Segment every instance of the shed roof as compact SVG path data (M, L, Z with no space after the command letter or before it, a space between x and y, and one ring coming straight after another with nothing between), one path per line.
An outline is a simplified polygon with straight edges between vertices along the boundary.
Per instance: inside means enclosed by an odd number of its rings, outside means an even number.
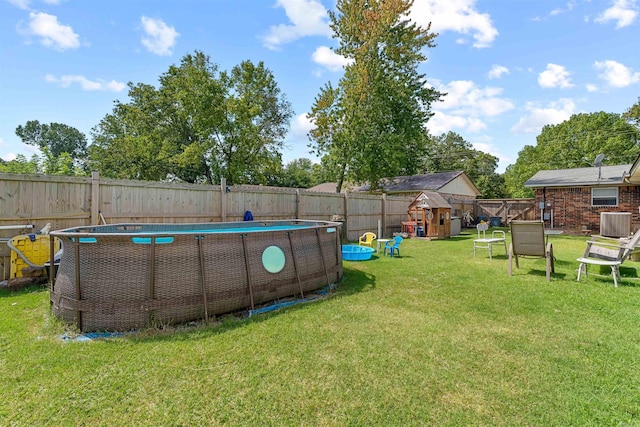
M401 176L383 179L382 186L383 191L387 193L404 192L414 192L424 190L432 190L437 191L456 178L464 173L464 171L452 171L448 172L444 172L407 176ZM357 191L369 191L370 185L366 184L354 189Z
M618 165L614 166L607 166L583 168L564 169L554 170L543 170L539 171L525 183L525 187L537 188L544 187L560 187L583 186L610 185L620 185L624 184L624 178L626 174L630 169L631 165Z

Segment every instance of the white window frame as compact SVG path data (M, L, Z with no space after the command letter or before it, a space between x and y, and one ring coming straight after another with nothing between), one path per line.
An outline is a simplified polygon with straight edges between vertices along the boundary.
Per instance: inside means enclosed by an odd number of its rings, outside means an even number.
M598 206L610 206L617 207L619 202L619 187L593 187L591 190L591 206L595 207ZM612 203L605 203L606 199L614 202Z

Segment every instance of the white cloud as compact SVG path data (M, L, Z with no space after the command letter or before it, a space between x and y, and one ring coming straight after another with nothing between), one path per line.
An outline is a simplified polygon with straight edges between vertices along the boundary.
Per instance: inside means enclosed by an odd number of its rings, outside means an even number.
M487 126L483 119L487 117L494 117L504 113L514 108L512 102L505 98L501 98L502 88L491 87L479 88L471 81L453 81L445 85L437 84L436 90L447 93L443 101L432 105L434 113L427 126L431 134L435 135L457 129L475 133L485 130Z
M500 78L505 74L509 74L510 72L508 68L500 65L494 65L491 69L488 74L489 79L496 79Z
M172 54L172 49L176 42L176 38L180 35L174 28L167 25L160 19L149 18L142 15L141 20L146 37L143 36L141 40L142 44L151 52L155 54L164 56Z
M562 98L555 102L551 102L546 106L542 106L537 103L531 102L527 103L526 108L528 114L520 118L519 122L510 129L515 133L536 133L540 132L543 126L547 125L558 124L570 118L575 112L576 107L572 99Z
M340 71L346 66L354 61L337 54L332 50L328 47L324 46L320 46L313 52L312 57L313 61L318 64L331 71Z
M598 86L594 84L589 84L591 83L587 84L586 83L585 87L588 92L596 92L598 90Z
M575 1L571 1L566 4L566 8L565 9L559 8L553 9L550 13L551 16L554 16L569 12L574 9L575 5L576 7L576 3Z
M288 135L290 139L306 139L308 132L314 128L314 125L308 117L306 113L296 115L290 123L290 131L289 135Z
M640 72L633 72L633 70L618 62L613 60L607 60L605 61L596 61L594 65L595 68L600 71L599 77L612 87L621 88L634 84L640 81Z
M549 63L545 71L541 72L538 77L538 82L541 87L546 88L553 88L557 87L564 88L569 88L575 86L570 81L570 72L563 66L555 64Z
M503 172L507 165L511 163L510 157L501 153L498 148L497 149L493 143L493 138L487 135L481 135L477 137L474 137L474 141L470 141L474 149L487 153L497 157L499 161L498 169Z
M56 83L63 88L68 88L74 83L79 83L83 91L105 91L120 92L126 88L126 84L122 82L118 82L114 80L106 81L99 79L95 81L92 81L81 75L64 75L59 77L49 74L45 76L45 81L52 83Z
M414 3L410 13L410 18L419 25L425 27L431 22L431 30L437 32L452 31L472 36L474 40L473 46L479 48L489 47L499 34L488 13L480 13L475 6L476 0L422 0ZM270 27L268 33L263 38L263 44L270 49L277 49L282 45L306 36L322 36L331 37L333 33L329 25L328 15L324 6L317 0L277 0L275 6L283 8L291 24L282 24ZM465 39L457 39L457 43L466 43Z
M613 6L607 9L597 17L596 17L594 21L600 23L607 23L610 21L616 21L616 29L622 28L633 24L638 15L638 12L636 4L636 0L614 0Z
M473 46L477 48L489 47L499 34L492 22L490 15L487 13L480 13L475 7L476 0L422 0L414 3L409 17L418 24L424 27L430 22L432 23L431 30L440 33L447 31L453 31L467 35L471 34L474 39Z
M451 110L457 114L462 114L466 116L496 116L510 110L514 107L511 101L505 98L500 98L503 89L495 87L486 87L482 89L475 86L474 82L466 80L457 80L437 88L439 91L447 93L442 102L433 106L439 110Z
M275 6L283 8L289 20L290 24L282 24L270 27L267 35L263 37L263 45L270 49L276 49L285 44L306 36L323 36L330 37L333 33L329 26L327 10L319 1L313 0L277 0Z
M19 8L24 10L28 10L29 8L30 0L7 0L9 3Z
M77 34L73 30L71 26L59 24L56 16L40 12L30 12L29 17L28 29L24 31L28 34L38 36L42 44L46 46L62 50L79 47L80 45Z
M470 132L478 132L486 129L486 124L479 118L466 117L459 115L448 114L442 111L435 110L433 115L427 123L427 127L431 135L439 135L457 129L461 129Z

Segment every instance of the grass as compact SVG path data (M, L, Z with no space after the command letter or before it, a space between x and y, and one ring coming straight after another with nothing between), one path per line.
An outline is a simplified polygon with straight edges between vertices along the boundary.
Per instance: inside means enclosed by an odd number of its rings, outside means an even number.
M620 288L614 288L611 278L590 277L576 283L577 256L585 249L584 237L552 236L556 258L556 273L548 284L544 277L544 260L524 259L512 277L507 276L507 260L500 247L491 261L484 249L473 259L472 234L441 241L404 240L400 258L378 257L366 262L345 262L345 278L330 298L243 320L228 318L208 327L168 328L91 342L64 342L59 338L65 328L49 315L48 290L30 289L15 293L0 291L0 425L398 425L486 425L490 426L539 425L640 425L640 282L623 278Z

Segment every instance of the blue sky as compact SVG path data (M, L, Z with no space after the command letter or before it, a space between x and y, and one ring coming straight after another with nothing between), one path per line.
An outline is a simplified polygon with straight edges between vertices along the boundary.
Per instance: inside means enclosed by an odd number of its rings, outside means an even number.
M91 142L90 130L112 109L114 100L127 101L127 82L157 84L159 76L188 53L201 50L226 71L244 60L265 62L296 111L282 152L285 162L302 157L310 158L306 134L311 126L305 117L321 87L328 81L338 82L345 61L331 50L335 45L328 23L327 9L335 9L335 0L140 0L135 1L39 0L0 0L0 157L10 161L17 154L33 155L37 150L21 143L14 129L30 120L64 123L83 131ZM576 113L601 111L621 113L635 103L640 95L640 5L638 0L415 0L410 17L420 26L431 22L438 46L426 52L428 59L420 68L432 86L448 93L443 102L432 105L435 114L427 126L433 135L451 130L460 134L476 148L500 157L499 172L514 161L525 144L533 145L544 124L558 124Z

